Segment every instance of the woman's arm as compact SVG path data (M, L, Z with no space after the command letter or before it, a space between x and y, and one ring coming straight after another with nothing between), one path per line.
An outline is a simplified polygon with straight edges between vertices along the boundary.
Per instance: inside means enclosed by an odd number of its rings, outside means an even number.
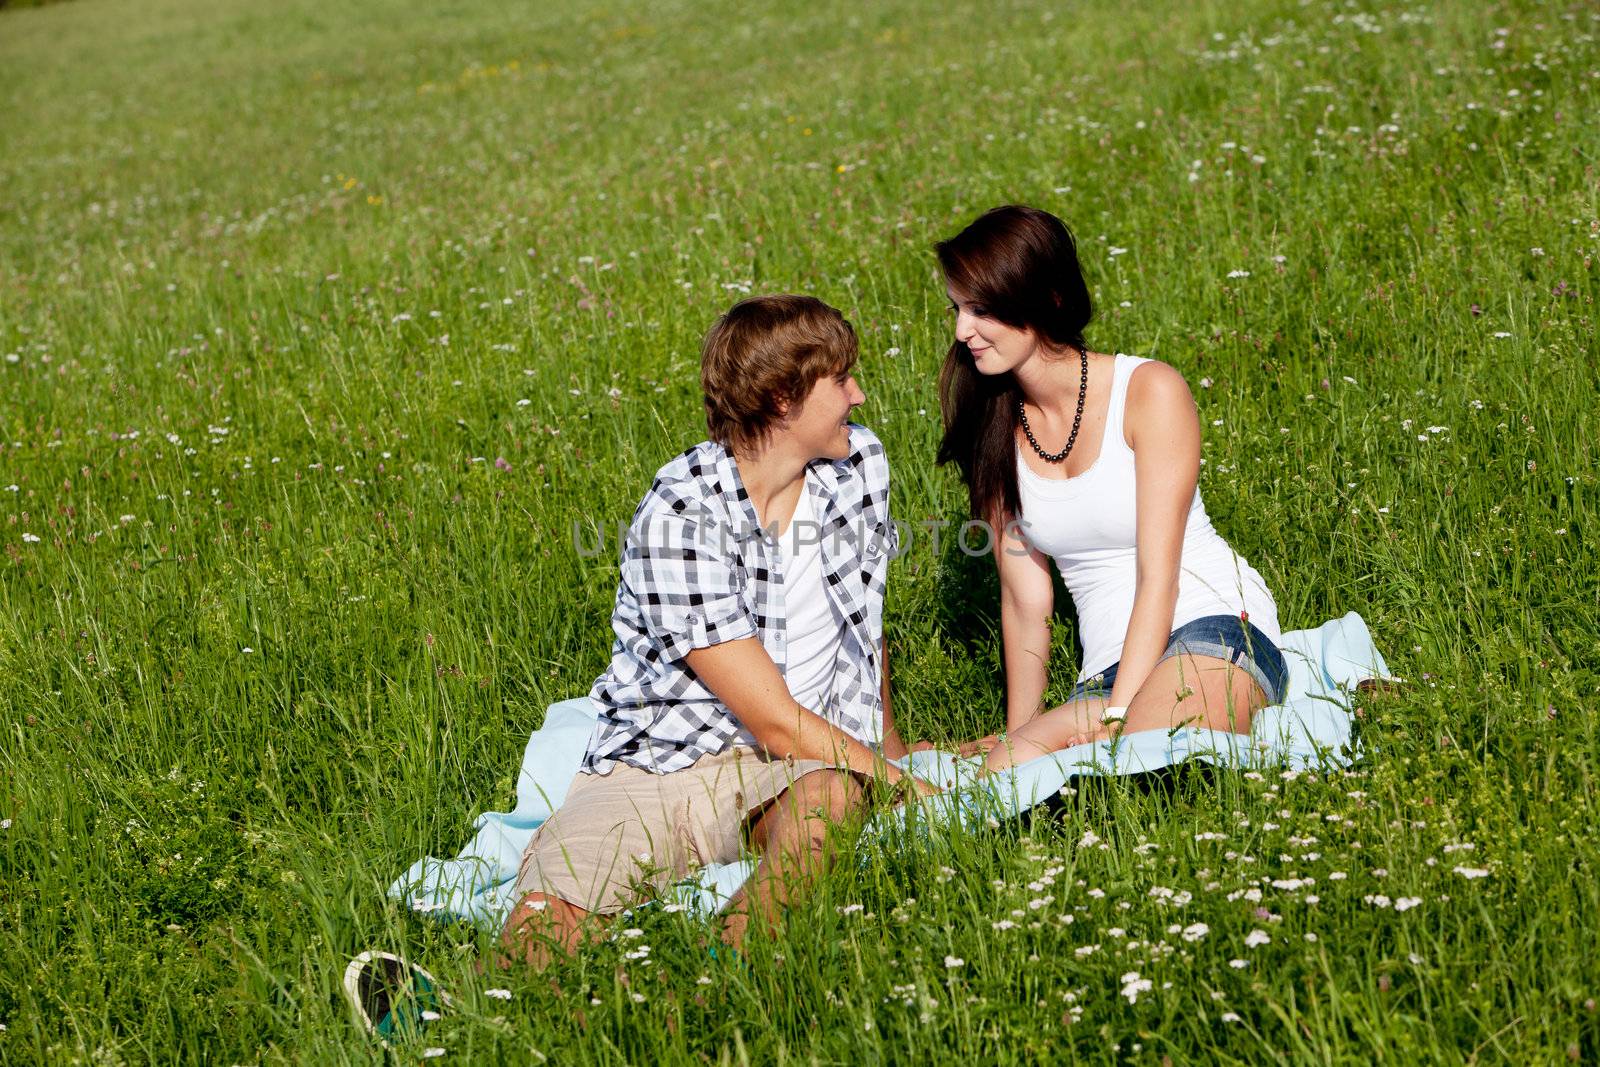
M1025 530L1019 522L996 525L995 556L999 578L1003 657L1006 679L1006 719L1008 731L1014 731L1039 714L1048 679L1048 663L1054 592L1047 558L1024 539Z
M1200 453L1200 433L1197 409L1187 383L1177 371L1165 364L1151 363L1137 368L1130 379L1127 405L1126 432L1135 455L1137 572L1135 597L1110 701L1111 705L1127 707L1144 684L1169 641L1177 598L1184 533L1198 478Z

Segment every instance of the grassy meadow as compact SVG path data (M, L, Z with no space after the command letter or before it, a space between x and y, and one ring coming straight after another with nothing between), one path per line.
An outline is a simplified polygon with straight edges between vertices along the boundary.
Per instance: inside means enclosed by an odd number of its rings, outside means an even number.
M378 1063L337 997L344 960L368 946L410 952L458 988L463 1007L400 1058L479 1063L1600 1062L1600 762L1595 409L1600 225L1600 11L1580 0L1430 3L1306 0L736 4L575 0L569 4L82 0L0 13L0 1064ZM708 962L697 925L663 911L545 974L473 975L484 934L428 923L385 902L382 888L418 855L455 852L478 812L509 807L521 747L550 702L586 691L606 660L616 563L575 552L573 535L626 520L657 466L704 435L696 374L699 336L727 303L751 291L809 291L844 309L862 337L862 414L890 448L898 518L963 520L954 472L936 468L936 371L951 329L929 245L989 206L1015 200L1054 210L1074 228L1098 307L1090 345L1165 359L1186 373L1202 410L1205 500L1219 531L1268 578L1287 630L1359 610L1405 686L1359 699L1360 763L1341 774L1181 774L1162 787L1101 782L1033 821L871 852L836 873L740 971ZM921 539L893 566L888 613L898 716L907 738L962 739L1001 725L997 603L988 563ZM1053 692L1075 674L1072 620L1063 613Z

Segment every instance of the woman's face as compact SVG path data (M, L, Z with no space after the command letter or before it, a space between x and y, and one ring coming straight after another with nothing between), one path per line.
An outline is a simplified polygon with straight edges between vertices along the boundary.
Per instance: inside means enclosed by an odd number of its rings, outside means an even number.
M1033 330L1010 326L988 316L984 307L952 289L946 291L956 317L954 335L956 340L966 345L973 358L976 369L982 374L993 375L1013 371L1039 351L1038 337Z

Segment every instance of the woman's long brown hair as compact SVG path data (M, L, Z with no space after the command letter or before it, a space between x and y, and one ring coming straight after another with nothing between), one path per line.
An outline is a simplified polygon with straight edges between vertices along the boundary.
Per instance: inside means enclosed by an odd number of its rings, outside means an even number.
M983 314L1015 328L1028 328L1054 347L1083 347L1083 332L1092 317L1092 303L1078 263L1074 239L1063 222L1046 211L1010 204L989 210L953 237L934 245L945 279L952 291L982 309ZM956 339L948 351L940 373L940 399L944 430L936 462L957 464L967 489L972 516L999 527L1021 515L1016 468L1016 436L1020 390L1012 374L986 375L978 372L966 344Z

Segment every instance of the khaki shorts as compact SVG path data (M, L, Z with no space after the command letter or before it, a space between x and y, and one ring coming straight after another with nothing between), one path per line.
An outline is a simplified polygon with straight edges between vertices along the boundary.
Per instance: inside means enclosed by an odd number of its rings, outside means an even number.
M660 774L618 763L608 775L578 773L562 805L538 829L525 851L516 883L517 898L534 891L554 896L593 913L613 913L667 889L697 867L736 861L741 857L748 817L774 800L807 773L835 768L820 760L772 759L750 747L737 747L701 759L687 769Z

